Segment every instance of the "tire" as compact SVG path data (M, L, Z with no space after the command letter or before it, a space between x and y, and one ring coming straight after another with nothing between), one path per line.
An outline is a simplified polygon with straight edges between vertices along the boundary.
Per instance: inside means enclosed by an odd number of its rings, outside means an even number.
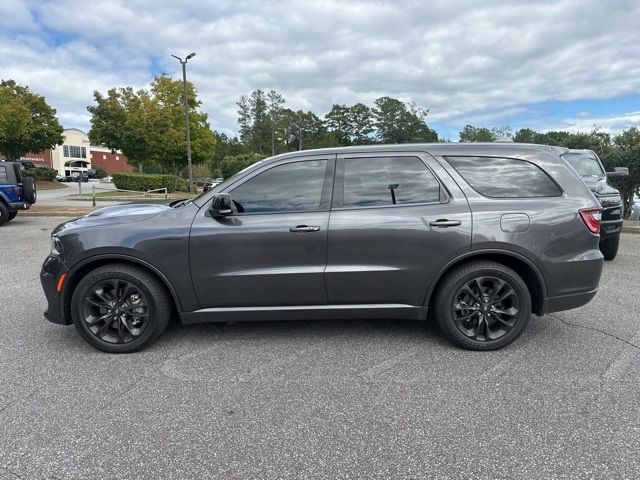
M35 204L37 200L37 191L35 181L32 177L23 177L21 181L22 185L23 192L23 196L26 201L31 204Z
M8 217L8 222L13 220L17 215L18 212L14 211L13 212L9 212Z
M0 227L9 221L10 221L10 213L7 207L1 199L0 202Z
M447 274L441 283L435 296L434 305L436 321L444 334L455 344L466 349L475 350L494 350L502 348L511 343L522 334L528 323L531 313L531 295L525 282L515 271L499 263L490 261L476 261L459 267ZM488 301L496 297L493 311Z
M164 332L171 315L171 306L166 288L155 276L138 267L125 264L110 264L95 269L82 278L73 293L71 304L72 320L81 336L91 345L101 351L112 353L128 353L140 350L151 344Z
M619 247L620 235L603 240L599 245L599 248L604 257L605 260L609 261L615 259L617 255Z

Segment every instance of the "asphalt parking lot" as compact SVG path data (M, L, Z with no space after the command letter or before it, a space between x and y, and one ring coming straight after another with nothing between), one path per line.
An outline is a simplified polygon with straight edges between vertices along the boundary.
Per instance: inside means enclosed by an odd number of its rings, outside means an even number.
M49 233L63 218L18 217L0 230L0 479L155 478L172 479L247 478L397 478L401 479L450 478L522 479L547 478L640 479L640 235L623 234L619 258L606 264L598 297L584 308L541 318L533 317L524 335L514 344L498 352L469 352L452 347L432 325L415 322L381 321L286 322L183 326L174 321L160 341L137 355L111 355L97 352L82 341L74 328L49 324L41 315L46 306L37 275L50 246Z

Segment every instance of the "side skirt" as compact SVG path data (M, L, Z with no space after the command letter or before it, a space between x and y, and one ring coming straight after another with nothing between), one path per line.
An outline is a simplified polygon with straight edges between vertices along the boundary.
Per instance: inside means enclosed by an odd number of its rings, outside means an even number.
M208 308L180 314L181 323L186 324L218 322L302 320L343 319L402 319L425 320L427 315L427 307L400 304L364 304L360 305L332 305L257 307L234 307Z

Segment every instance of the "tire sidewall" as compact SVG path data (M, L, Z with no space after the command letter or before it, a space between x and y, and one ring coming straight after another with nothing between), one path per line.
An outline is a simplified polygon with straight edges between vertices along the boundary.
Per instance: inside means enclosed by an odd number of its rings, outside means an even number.
M0 226L1 226L5 224L9 221L9 211L7 207L0 198Z
M71 313L73 322L79 332L86 341L99 350L111 353L125 353L137 351L145 346L154 339L160 326L155 315L159 310L157 300L146 284L130 274L114 270L113 272L91 272L80 281L74 291L71 302ZM121 344L109 343L95 336L83 319L83 301L91 287L100 282L108 279L123 280L132 284L142 292L148 301L149 309L148 324L141 336L130 342Z
M37 200L37 190L36 186L35 181L32 177L22 177L22 183L23 193L25 201L31 204L35 204Z
M458 277L450 288L443 295L440 315L442 315L447 327L451 334L460 344L476 350L492 350L501 348L509 344L519 337L527 325L531 314L531 298L527 287L524 281L503 270L486 267L476 270L470 271ZM481 276L497 278L507 282L514 290L518 297L520 313L513 328L503 336L495 340L483 341L474 340L463 334L454 323L453 306L454 297L462 286L473 279Z

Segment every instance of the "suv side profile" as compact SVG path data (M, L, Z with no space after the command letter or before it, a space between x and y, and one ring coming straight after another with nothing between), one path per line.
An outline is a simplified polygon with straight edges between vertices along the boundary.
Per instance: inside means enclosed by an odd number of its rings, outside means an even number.
M0 161L0 226L14 219L19 211L29 209L32 204L36 203L37 195L35 182L32 177L22 176L22 171L20 163L12 162Z
M184 324L217 321L380 318L425 320L433 317L447 337L460 347L488 351L506 346L523 332L532 313L538 315L583 306L596 295L604 259L598 248L601 208L589 189L552 147L535 145L493 144L426 144L384 145L301 151L269 158L253 165L191 201L178 201L169 205L128 205L104 208L57 227L52 234L52 250L42 266L41 281L49 304L44 316L54 323L74 324L83 338L96 348L109 352L131 352L149 345L163 332L174 310Z

